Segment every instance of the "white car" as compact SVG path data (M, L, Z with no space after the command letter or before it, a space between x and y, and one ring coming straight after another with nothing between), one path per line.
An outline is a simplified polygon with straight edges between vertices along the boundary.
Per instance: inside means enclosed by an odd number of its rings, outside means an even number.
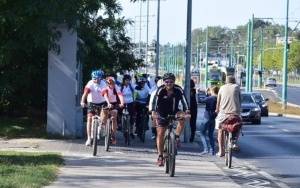
M266 86L268 86L272 85L272 86L276 87L277 83L276 85L276 78L272 77L268 77L266 81Z

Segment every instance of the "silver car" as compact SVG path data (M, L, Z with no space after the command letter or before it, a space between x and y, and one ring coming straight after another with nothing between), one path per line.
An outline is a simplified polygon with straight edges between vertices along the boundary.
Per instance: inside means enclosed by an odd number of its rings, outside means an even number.
M268 86L272 85L272 86L276 87L277 83L276 85L276 78L272 77L268 77L266 81L266 86Z

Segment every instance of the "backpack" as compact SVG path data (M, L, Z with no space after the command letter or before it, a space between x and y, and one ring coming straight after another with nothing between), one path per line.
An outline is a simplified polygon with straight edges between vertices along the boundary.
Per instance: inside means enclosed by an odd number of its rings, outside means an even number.
M230 114L222 124L221 130L225 130L229 132L237 133L242 127L242 121L239 116L238 116L234 114Z
M134 92L134 90L130 82L129 87L132 93ZM123 92L124 86L123 84L121 87L121 92Z

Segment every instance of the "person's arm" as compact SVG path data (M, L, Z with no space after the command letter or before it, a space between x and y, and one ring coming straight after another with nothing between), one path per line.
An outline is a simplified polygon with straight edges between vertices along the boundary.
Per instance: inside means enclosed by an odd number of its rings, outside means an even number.
M120 92L117 92L117 94L120 100L120 104L122 108L124 105L124 98L122 92L118 91Z
M217 96L217 98L216 111L214 112L219 113L220 107L220 101L221 97L220 90Z
M88 96L88 91L85 90L82 96L80 104L82 108L84 108L86 104L85 101L86 103L87 94Z
M112 106L109 100L108 94L108 90L106 89L105 88L102 92L102 94L106 101L109 108Z

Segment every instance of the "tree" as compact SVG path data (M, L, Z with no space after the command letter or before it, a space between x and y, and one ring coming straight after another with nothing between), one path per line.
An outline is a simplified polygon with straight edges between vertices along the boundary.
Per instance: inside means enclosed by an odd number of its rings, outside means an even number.
M136 69L137 66L143 65L142 60L136 60L131 53L132 44L126 35L124 25L132 23L124 18L115 18L122 10L120 4L115 0L70 0L66 1L54 0L51 1L19 0L14 1L0 1L0 74L1 78L0 83L0 114L5 115L18 114L26 115L30 111L37 109L46 109L47 89L47 60L48 50L52 50L59 53L60 49L56 43L62 34L56 30L56 26L60 24L66 24L70 30L76 30L79 37L83 39L86 45L79 49L78 58L83 64L85 75L89 75L91 70L99 68L116 71L129 69Z

